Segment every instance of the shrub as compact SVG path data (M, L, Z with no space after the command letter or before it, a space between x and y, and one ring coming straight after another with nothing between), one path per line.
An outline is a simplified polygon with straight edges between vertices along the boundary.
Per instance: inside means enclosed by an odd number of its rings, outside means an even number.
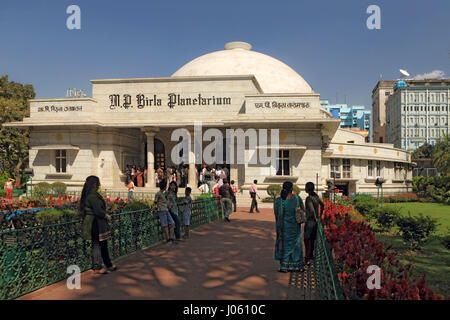
M364 195L359 195L361 196L357 196L351 201L354 209L355 209L361 214L366 217L370 218L370 213L373 209L377 207L377 201L370 196Z
M420 197L433 199L436 202L440 202L446 204L450 204L450 176L441 176L437 177L413 177L413 191L419 194Z
M436 219L432 219L429 215L424 217L420 212L419 216L411 216L409 212L409 216L399 218L396 223L400 230L404 243L414 250L419 249L429 240L431 234L435 231L438 224L437 223Z
M35 214L36 218L37 221L42 224L49 224L56 223L63 219L68 220L72 220L77 217L77 213L75 210L65 209L49 209L45 210L41 210Z
M64 195L66 193L67 187L65 183L59 182L55 182L51 184L51 186L52 192L56 194L57 195Z
M38 198L43 198L48 195L51 191L51 189L52 189L50 184L46 182L41 182L37 184L36 184L34 188L33 189L33 196L37 197Z
M300 195L301 190L299 186L298 188L298 186L294 184L293 187L293 192L298 195ZM281 193L281 190L280 191Z
M267 188L267 192L272 199L272 200L279 196L282 190L282 186L277 184L270 184Z
M272 203L274 202L274 198L270 197L267 197L261 200L263 201L261 202L266 203Z
M398 208L392 207L374 207L370 213L370 216L374 218L381 231L385 232L390 230L395 224L400 217L400 212Z
M450 250L450 235L447 235L443 237L442 236L441 241L442 243L446 249Z
M135 211L144 210L148 210L152 207L149 205L138 200L134 200L130 201L124 206L123 211Z

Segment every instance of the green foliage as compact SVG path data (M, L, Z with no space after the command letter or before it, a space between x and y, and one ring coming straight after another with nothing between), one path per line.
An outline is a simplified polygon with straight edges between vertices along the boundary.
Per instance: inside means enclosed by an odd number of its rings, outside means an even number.
M200 200L201 199L212 198L216 196L212 193L211 194L207 193L205 194L201 194L196 197L196 199Z
M298 195L300 195L301 190L298 186L294 184L293 187L293 192Z
M430 159L432 156L433 146L425 143L426 144L424 144L415 150L411 153L411 157L413 160L416 159Z
M424 198L428 198L434 201L446 204L450 204L450 176L442 176L438 177L413 177L413 189L420 197Z
M20 171L24 169L28 159L29 130L25 129L0 126L0 172L8 173L10 177L14 177L20 179ZM0 125L7 122L21 121L24 117L29 116L29 104L28 100L35 97L33 86L8 81L8 75L0 76Z
M443 237L442 236L441 241L442 243L446 249L450 250L450 235L447 235Z
M450 143L448 135L447 136L443 130L442 135L439 141L435 144L433 148L432 153L433 164L440 173L444 176L450 174Z
M64 195L66 193L67 187L65 183L59 182L55 182L51 184L51 189L54 194L59 195Z
M263 198L262 201L264 203L272 203L274 202L274 198L270 197L265 197L267 198Z
M267 188L267 192L272 199L272 200L279 196L282 190L282 186L278 184L270 184ZM263 201L264 203L264 200Z
M376 220L376 222L380 229L380 231L387 232L385 231L390 231L400 217L400 211L398 208L394 207L388 207L384 206L382 207L376 207L371 210L370 215L370 216Z
M152 207L151 206L139 200L132 200L127 203L123 209L123 211L127 212L128 211L135 211L144 210L148 210Z
M402 217L398 219L396 223L399 228L404 242L409 248L414 250L419 249L428 241L431 235L436 229L438 224L436 219L434 219L429 216L423 216L423 214L419 214L418 216L411 216L410 214L406 217Z
M53 210L47 209L49 210L43 210L36 213L36 220L41 224L48 224L57 223L63 219L65 220L69 220L69 221L74 219L77 217L77 213L75 210L65 209L51 209Z
M351 201L354 209L355 209L361 214L366 217L367 216L370 220L370 213L373 209L377 207L377 203L376 199L373 199L372 196L366 195L361 195L354 197Z
M39 198L43 198L47 196L51 191L52 188L50 184L46 182L41 182L37 184L36 184L33 189L33 196Z

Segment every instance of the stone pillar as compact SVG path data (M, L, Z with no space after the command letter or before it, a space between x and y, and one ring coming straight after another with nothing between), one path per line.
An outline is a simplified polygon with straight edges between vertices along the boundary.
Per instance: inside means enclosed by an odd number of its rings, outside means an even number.
M147 139L147 186L151 188L156 188L155 181L154 159L154 141L155 133L153 132L147 131L145 132Z
M189 169L188 182L188 186L192 188L192 191L197 190L197 184L198 184L196 171L195 160L195 155L194 142L195 144L194 135L194 130L189 130L189 131L191 138L189 154Z

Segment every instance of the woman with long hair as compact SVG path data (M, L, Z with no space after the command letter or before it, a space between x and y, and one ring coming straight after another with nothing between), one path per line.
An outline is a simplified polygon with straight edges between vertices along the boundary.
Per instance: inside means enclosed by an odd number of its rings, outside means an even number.
M306 205L306 218L307 220L305 224L304 231L305 255L305 263L309 263L310 261L314 259L314 246L317 234L317 229L318 227L317 222L323 214L324 205L315 191L314 192L315 187L313 182L309 182L305 184L305 189L308 194L308 196L305 201Z
M296 208L299 207L304 208L303 202L300 196L296 195L293 191L293 183L286 180L283 184L283 188L279 197L274 200L274 210L276 221L276 233L275 256L275 260L280 260L280 272L291 272L302 271L304 266L303 255L303 246L301 232L301 227L296 220Z
M111 216L106 213L106 205L102 196L98 191L100 184L100 180L96 175L87 177L84 185L82 191L79 210L83 219L82 226L82 236L84 240L90 240L92 243L92 248L91 252L92 258L92 268L94 273L105 274L117 270L116 266L112 264L109 254L107 243L107 239L111 238L111 232L108 224L111 220ZM102 268L102 259L105 266L105 268Z

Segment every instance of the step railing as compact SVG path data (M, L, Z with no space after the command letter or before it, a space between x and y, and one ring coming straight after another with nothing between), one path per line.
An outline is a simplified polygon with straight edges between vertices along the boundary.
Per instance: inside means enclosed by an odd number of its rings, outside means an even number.
M42 225L23 229L7 230L0 231L0 299L13 299L62 280L68 277L67 268L72 265L78 266L81 272L91 269L91 249L90 242L83 240L81 236L81 219L46 225ZM108 242L111 258L114 259L149 246L164 240L164 234L157 213L149 209L136 211L116 213L112 215L111 227L112 235ZM191 214L191 228L195 228L223 217L220 200L216 198L193 200ZM180 209L181 231L184 231L182 205L178 204Z

